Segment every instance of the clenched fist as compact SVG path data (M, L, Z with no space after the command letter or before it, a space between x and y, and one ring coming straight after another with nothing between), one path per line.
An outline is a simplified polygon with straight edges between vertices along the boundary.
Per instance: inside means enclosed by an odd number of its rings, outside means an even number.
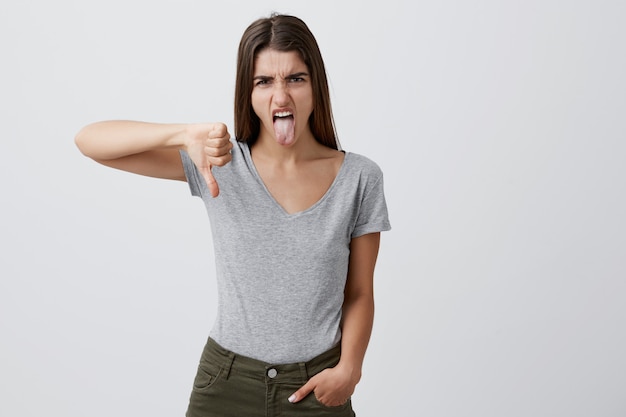
M212 166L223 166L230 162L232 158L231 154L232 144L230 140L230 136L226 125L222 123L206 123L202 124L192 124L187 127L186 151L203 176L212 196L215 197L219 194L219 187L211 172Z

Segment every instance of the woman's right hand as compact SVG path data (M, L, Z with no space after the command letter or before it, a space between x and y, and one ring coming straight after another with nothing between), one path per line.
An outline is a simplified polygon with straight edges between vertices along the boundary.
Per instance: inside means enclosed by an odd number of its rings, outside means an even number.
M223 166L231 160L230 150L232 146L227 128L223 123L167 124L120 120L112 120L93 123L80 130L75 138L76 144L83 154L104 165L129 172L152 177L179 180L186 180L179 152L180 149L185 149L202 174L212 195L217 197L219 189L211 171L212 166Z
M206 123L202 124L192 124L187 126L185 145L185 149L192 160L204 178L211 195L215 198L219 193L219 187L211 171L213 166L223 166L230 162L232 157L230 152L233 146L230 140L230 135L225 124L221 123Z

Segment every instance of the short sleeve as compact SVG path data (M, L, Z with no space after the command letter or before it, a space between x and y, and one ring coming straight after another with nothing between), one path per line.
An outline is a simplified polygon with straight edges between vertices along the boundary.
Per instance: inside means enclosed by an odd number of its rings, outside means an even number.
M388 216L388 212L384 192L384 182L382 172L380 172L379 176L373 181L367 185L360 207L355 227L350 237L355 238L370 233L389 231L391 227Z
M186 178L190 188L191 193L193 196L202 197L202 191L204 186L205 188L204 181L193 162L186 151L182 150L180 152L181 158L183 165Z

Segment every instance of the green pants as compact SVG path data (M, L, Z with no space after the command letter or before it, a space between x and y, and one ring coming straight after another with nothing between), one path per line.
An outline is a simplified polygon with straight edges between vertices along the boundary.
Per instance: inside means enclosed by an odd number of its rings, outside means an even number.
M354 417L350 399L346 404L336 407L328 407L320 403L313 393L294 405L288 401L289 396L307 382L309 378L325 369L336 365L340 357L340 345L307 362L275 365L238 355L223 348L210 338L204 349L195 379L186 416L191 417L331 417Z

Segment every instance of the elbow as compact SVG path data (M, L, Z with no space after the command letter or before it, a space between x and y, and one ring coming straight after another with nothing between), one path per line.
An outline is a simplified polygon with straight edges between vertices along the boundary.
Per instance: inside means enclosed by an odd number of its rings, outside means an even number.
M76 134L74 138L74 142L77 147L83 155L88 156L89 156L88 152L87 151L87 136L85 132L85 128L83 128Z
M81 153L85 156L97 161L100 159L97 154L97 143L94 142L94 137L92 129L90 129L90 125L84 127L76 134L74 138L74 142L77 147Z
M374 309L374 296L372 292L358 292L356 293L352 292L344 294L344 307L349 306L358 305L365 306L368 308Z

